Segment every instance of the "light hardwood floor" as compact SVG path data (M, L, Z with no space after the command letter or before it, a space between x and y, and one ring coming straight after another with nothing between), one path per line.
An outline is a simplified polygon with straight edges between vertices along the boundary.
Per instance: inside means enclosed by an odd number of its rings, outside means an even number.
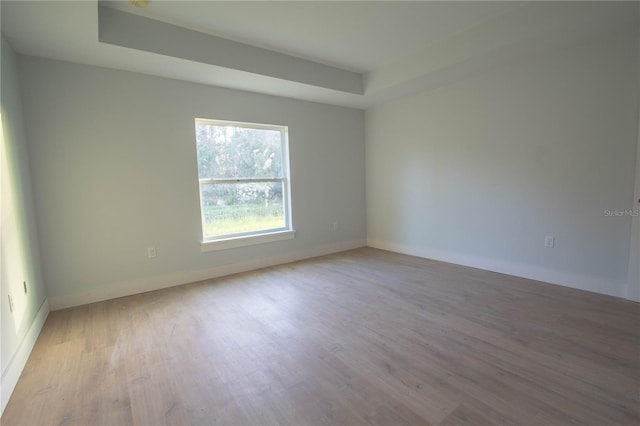
M133 424L317 425L332 424L357 425L473 425L496 424L553 425L639 425L640 421L640 305L627 301L494 273L366 248L233 276L74 308L51 313L1 420L2 425Z

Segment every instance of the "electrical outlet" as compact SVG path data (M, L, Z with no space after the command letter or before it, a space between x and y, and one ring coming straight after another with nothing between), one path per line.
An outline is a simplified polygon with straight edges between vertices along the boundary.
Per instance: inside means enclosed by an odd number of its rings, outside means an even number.
M545 236L544 245L545 247L550 248L554 248L555 244L555 237L551 236Z
M147 250L148 254L148 258L155 258L157 255L156 247L149 247Z
M14 304L12 295L10 293L8 296L9 306L10 312L13 312L14 308Z
M28 291L27 290L27 285L26 281L23 281L23 286L24 292L26 295Z

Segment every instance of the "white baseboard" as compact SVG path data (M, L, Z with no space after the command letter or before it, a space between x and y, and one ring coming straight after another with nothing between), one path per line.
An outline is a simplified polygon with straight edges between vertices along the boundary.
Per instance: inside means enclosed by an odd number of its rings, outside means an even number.
M0 385L0 399L1 403L0 416L3 412L20 377L39 335L50 312L50 307L48 299L45 299L40 307L38 312L25 335L22 339L16 351L12 356L2 374Z
M553 270L532 265L492 259L416 246L412 246L385 241L368 239L366 244L371 247L435 260L501 273L587 291L624 298L626 294L626 282L614 282L598 277L577 274L569 272Z
M52 310L57 310L146 292L175 286L262 268L296 261L348 250L366 246L366 240L355 240L316 247L308 249L271 256L199 270L165 274L116 283L87 291L48 298Z

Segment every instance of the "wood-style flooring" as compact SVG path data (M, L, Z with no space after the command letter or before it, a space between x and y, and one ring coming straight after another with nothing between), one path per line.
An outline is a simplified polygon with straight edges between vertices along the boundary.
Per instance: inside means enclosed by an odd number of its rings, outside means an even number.
M495 273L366 248L314 259L51 313L1 420L2 425L313 425L573 425L640 425L640 305L614 298Z

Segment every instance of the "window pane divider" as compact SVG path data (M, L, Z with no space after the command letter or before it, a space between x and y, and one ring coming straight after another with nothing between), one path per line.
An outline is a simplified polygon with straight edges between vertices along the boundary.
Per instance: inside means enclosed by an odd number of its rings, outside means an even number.
M230 184L237 183L274 182L280 182L284 181L284 178L204 178L199 180L200 184Z

